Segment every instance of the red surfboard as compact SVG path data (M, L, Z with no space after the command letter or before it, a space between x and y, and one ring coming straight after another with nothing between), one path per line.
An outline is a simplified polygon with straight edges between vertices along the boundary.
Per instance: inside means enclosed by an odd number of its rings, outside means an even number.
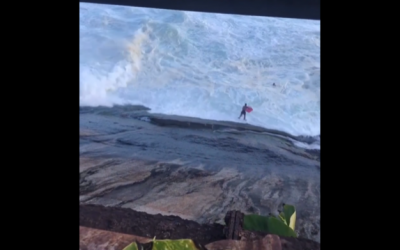
M252 107L248 106L246 108L246 112L250 113L251 112L253 111Z

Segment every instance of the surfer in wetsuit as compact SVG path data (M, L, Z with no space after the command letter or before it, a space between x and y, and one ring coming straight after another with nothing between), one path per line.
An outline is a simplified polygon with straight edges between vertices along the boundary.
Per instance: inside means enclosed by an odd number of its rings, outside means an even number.
M246 113L247 103L245 103L245 104L242 108L242 110L238 119L239 119L243 116L242 115L244 116L244 120L246 120Z

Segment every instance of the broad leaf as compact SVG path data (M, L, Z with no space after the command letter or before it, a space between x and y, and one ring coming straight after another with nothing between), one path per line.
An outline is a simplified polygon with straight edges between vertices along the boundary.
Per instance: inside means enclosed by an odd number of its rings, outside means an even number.
M152 250L200 250L191 239L183 239L179 240L155 240L153 246Z
M123 249L124 250L138 250L138 247L136 243L134 242L130 244Z
M293 237L297 237L297 235L294 230L285 224L280 220L276 218L272 217L269 217L267 221L267 223L268 233L275 234L280 236Z
M267 229L268 222L267 224L268 218L269 217L262 216L255 214L244 215L244 222L243 224L244 230L255 231L268 232L268 227Z
M296 214L296 210L294 206L285 204L283 210L284 215L286 220L286 224L292 229L295 230Z

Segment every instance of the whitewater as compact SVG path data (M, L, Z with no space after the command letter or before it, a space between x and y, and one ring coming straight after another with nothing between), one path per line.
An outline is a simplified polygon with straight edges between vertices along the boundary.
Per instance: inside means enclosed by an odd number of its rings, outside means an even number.
M80 3L80 106L107 106L128 104L143 105L150 108L152 113L158 113L237 122L242 106L246 103L255 110L247 116L247 123L286 132L296 136L319 136L320 132L320 21L191 12Z

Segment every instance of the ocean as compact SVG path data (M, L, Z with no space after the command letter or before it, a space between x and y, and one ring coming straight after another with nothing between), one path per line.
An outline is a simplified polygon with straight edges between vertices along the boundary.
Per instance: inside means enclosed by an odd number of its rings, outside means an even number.
M320 131L320 21L191 12L80 3L80 106L111 106L117 104L143 105L151 109L150 112L208 119L220 121L236 121L245 102L255 110L247 116L247 123L254 125L286 132L295 136L310 136L319 139ZM307 147L318 149L319 143Z

